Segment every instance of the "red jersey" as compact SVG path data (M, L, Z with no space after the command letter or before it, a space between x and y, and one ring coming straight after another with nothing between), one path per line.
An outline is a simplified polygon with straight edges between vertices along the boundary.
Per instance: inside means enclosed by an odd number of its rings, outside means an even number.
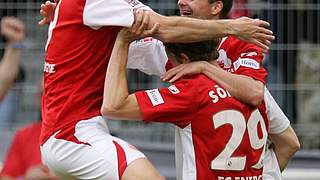
M143 115L145 122L155 121L158 122L168 122L173 123L179 127L182 133L180 133L182 142L181 152L181 156L183 156L182 175L181 179L186 180L228 179L235 180L244 178L261 179L262 173L262 158L267 138L268 121L263 118L257 109L247 105L230 96L228 92L219 85L203 75L198 75L188 79L183 79L178 81L168 88L143 91L138 92L135 94Z
M81 1L73 0L60 0L55 11L54 21L50 24L45 60L44 71L44 94L42 104L43 127L40 140L42 144L52 135L56 132L60 132L54 137L79 143L73 135L75 125L78 121L87 119L100 115L100 110L102 103L103 90L105 74L108 62L118 32L123 26L130 27L134 20L133 10L139 8L148 8L136 0L109 0L105 1L97 0L85 0Z
M39 139L41 128L41 123L37 122L24 128L20 130L16 133L10 148L5 158L1 174L6 176L15 177L13 178L23 177L29 168L41 164L41 156L40 152Z
M217 61L222 68L227 71L235 74L239 74L251 77L264 83L265 85L266 81L267 73L265 69L263 68L262 63L264 56L261 49L254 45L240 40L233 36L229 36L222 39L221 43L218 49L219 53L219 57Z

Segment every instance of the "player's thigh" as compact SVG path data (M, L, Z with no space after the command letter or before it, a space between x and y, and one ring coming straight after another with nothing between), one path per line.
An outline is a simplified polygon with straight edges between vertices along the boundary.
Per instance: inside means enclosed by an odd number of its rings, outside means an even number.
M160 174L147 158L140 158L135 160L126 168L122 177L122 180L151 180L149 179L156 180L162 180L166 179L162 176Z
M97 150L94 145L79 144L59 139L50 138L42 147L42 156L44 164L46 164L53 173L61 179L90 179L101 180L105 179L110 180L118 180L117 165L117 156L116 151L112 149L112 144L103 143L108 147L110 147L110 150L105 151L102 153Z

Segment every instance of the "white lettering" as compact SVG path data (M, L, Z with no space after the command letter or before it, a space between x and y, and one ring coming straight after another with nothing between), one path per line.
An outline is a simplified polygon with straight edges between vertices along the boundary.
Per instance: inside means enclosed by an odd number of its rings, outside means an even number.
M238 60L233 63L235 71L241 66L242 66L255 69L259 69L260 65L259 64L256 60L248 58L239 58Z
M221 98L226 98L227 96L227 94L225 90L219 87L216 89L218 94Z
M223 98L231 97L230 93L228 91L217 85L215 85L213 90L209 92L209 96L212 100L213 103L217 103L220 99L225 99Z
M52 64L45 62L44 67L44 72L46 72L52 74L56 72L55 69L55 64Z
M217 103L219 100L219 98L216 94L215 96L215 92L213 90L209 92L209 97L213 98L212 99L212 102L215 103Z

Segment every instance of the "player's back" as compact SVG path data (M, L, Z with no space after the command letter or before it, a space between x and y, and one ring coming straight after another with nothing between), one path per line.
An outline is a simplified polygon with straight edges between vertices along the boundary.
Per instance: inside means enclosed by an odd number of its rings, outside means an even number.
M76 122L80 120L88 119L92 117L100 115L100 109L102 102L104 76L115 39L120 27L115 27L111 26L96 28L85 25L85 20L87 15L85 11L87 1L65 0L61 0L57 7L54 21L50 24L44 70L44 84L45 88L43 102L43 127L41 139L41 144L56 131L62 130L60 133L62 138L69 140L73 138L69 136L73 130Z
M262 158L267 137L268 122L264 120L257 109L240 102L234 98L223 88L203 75L199 75L192 81L198 92L195 91L197 102L193 116L194 117L188 127L178 128L177 140L181 147L177 147L181 152L180 161L178 156L177 166L183 174L178 175L178 179L188 180L195 179L199 180L216 179L222 180L253 179L261 179L262 171Z

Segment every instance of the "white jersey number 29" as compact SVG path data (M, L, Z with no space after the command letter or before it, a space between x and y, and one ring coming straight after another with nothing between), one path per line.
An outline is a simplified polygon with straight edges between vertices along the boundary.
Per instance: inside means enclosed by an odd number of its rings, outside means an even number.
M216 170L224 170L239 171L244 170L246 162L246 156L231 157L234 151L238 148L241 143L246 130L247 129L248 131L251 147L256 150L257 150L263 147L263 150L260 156L259 160L256 164L251 167L258 169L262 168L262 161L265 149L265 146L267 138L267 132L265 123L259 111L255 110L251 115L247 123L244 116L241 112L234 110L226 110L218 113L213 116L214 129L218 128L223 125L227 124L231 125L233 129L232 134L229 140L224 149L216 158L211 161L211 169ZM258 125L259 121L262 131L262 138L259 138L258 133Z

